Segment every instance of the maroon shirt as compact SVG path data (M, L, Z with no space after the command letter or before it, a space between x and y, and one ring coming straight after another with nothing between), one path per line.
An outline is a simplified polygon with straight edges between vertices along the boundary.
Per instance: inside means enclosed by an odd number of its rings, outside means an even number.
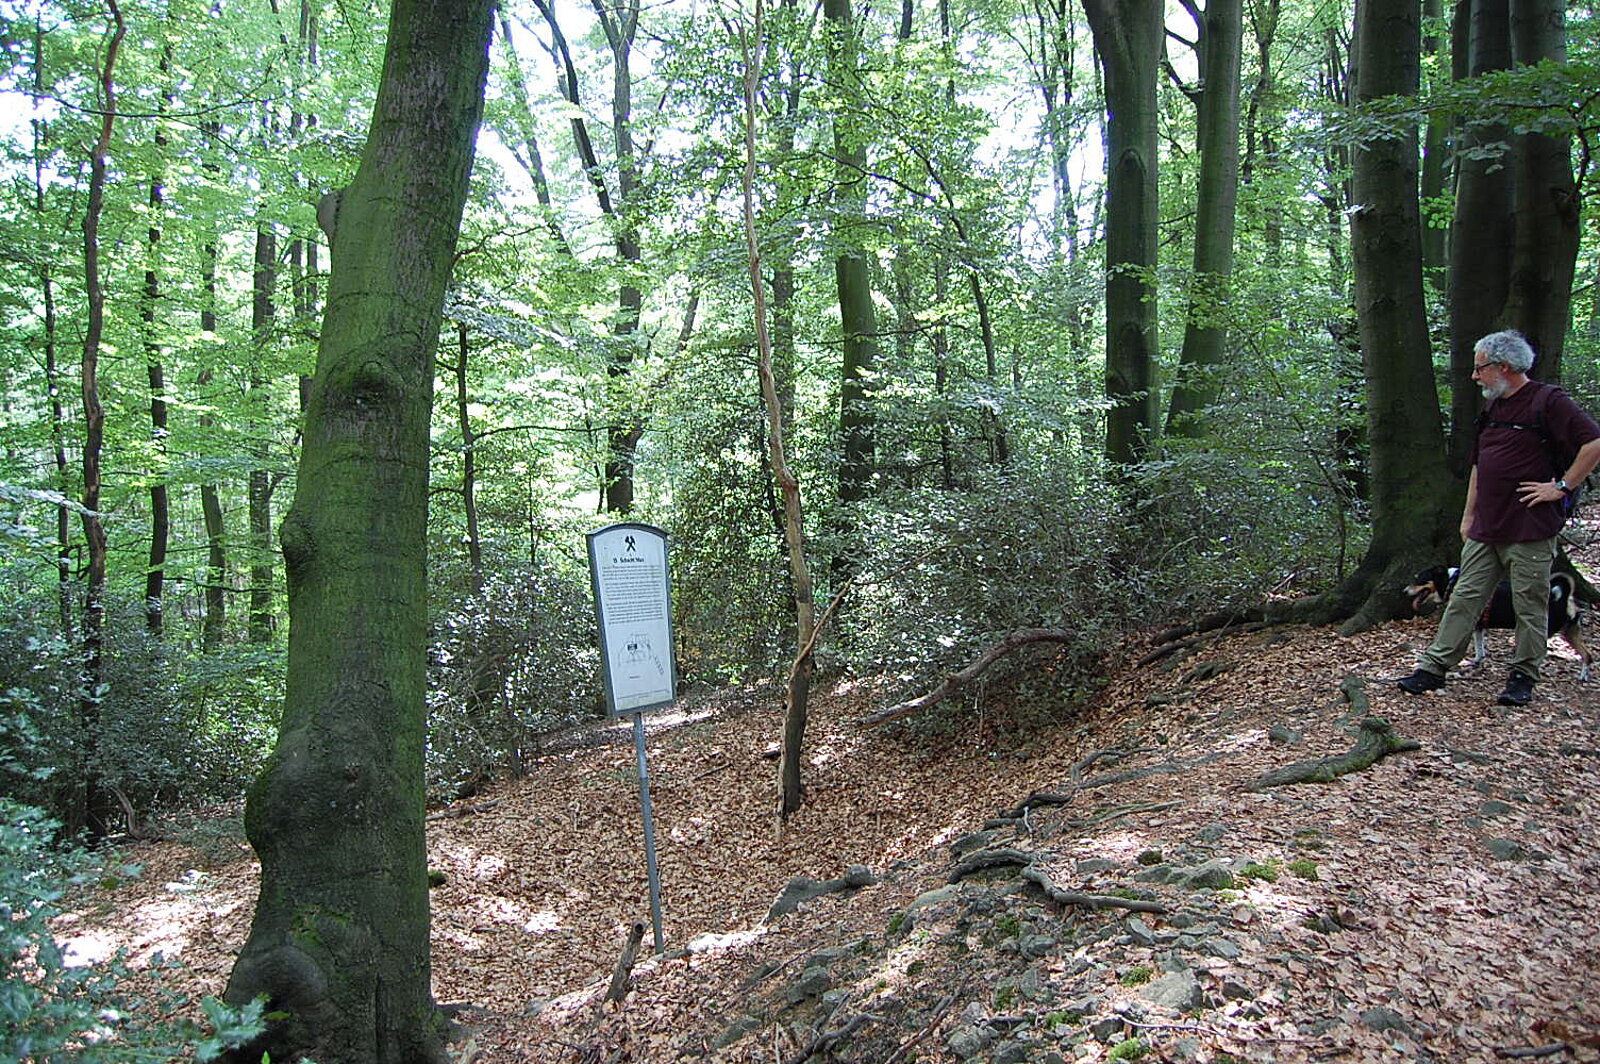
M1518 485L1525 481L1552 481L1562 476L1566 467L1556 468L1558 462L1565 463L1583 444L1600 437L1600 425L1563 392L1547 384L1531 380L1513 394L1490 402L1485 412L1487 420L1525 426L1485 425L1475 442L1473 459L1477 472L1476 502L1469 536L1476 541L1497 544L1535 541L1555 537L1566 521L1563 500L1526 506L1518 496ZM1534 428L1539 392L1555 389L1544 411L1545 437Z

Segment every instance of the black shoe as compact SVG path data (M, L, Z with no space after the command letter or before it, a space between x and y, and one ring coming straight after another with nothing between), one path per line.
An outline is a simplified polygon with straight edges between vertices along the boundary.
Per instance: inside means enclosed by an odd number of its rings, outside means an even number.
M1444 677L1419 667L1412 674L1397 681L1399 688L1409 694L1419 694L1444 688L1446 682Z
M1524 706L1530 703L1532 699L1535 680L1520 671L1512 670L1504 690L1499 696L1497 701L1500 705L1513 706Z

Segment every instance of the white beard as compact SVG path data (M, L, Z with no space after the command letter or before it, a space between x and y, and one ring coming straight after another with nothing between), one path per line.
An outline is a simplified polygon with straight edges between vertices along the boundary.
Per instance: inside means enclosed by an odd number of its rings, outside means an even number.
M1502 380L1498 383L1493 385L1487 384L1481 385L1481 392L1484 399L1489 400L1494 400L1504 396L1509 390L1509 385L1507 381Z

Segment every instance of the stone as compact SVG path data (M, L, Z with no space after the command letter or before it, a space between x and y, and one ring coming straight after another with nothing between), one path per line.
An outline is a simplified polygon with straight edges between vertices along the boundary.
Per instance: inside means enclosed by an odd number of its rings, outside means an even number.
M1188 871L1183 878L1186 885L1192 889L1201 890L1216 890L1231 889L1235 887L1235 876L1225 863L1219 860L1211 860Z
M747 1015L738 1019L714 1039L712 1044L714 1049L721 1049L726 1048L741 1039L759 1029L765 1023L759 1016Z
M1235 979L1227 978L1222 981L1221 991L1225 999L1235 1001L1249 1001L1254 999L1254 994L1247 986Z
M1023 935L1018 944L1020 953L1024 958L1033 959L1044 956L1054 951L1058 945L1058 941L1051 936L1039 934Z
M784 994L785 1000L790 1004L797 1004L803 1001L819 997L832 987L832 979L825 967L815 966L806 969L801 976L787 987Z
M1233 960L1239 958L1242 951L1238 944L1232 940L1225 937L1208 938L1200 944L1197 952L1227 960Z
M1168 864L1158 864L1134 873L1132 878L1138 882L1163 884L1175 882L1183 879L1185 874L1181 871Z
M1142 946L1151 946L1155 944L1155 938L1154 934L1147 924L1137 916L1131 916L1124 923L1128 939L1134 944Z
M1147 984L1139 990L1140 996L1153 1004L1179 1012L1185 1012L1199 1007L1203 1002L1203 993L1198 979L1192 971L1185 970L1165 975Z
M1485 838L1483 843L1496 860L1507 861L1524 861L1528 855L1524 847L1515 841L1495 838Z
M1089 875L1114 870L1117 866L1115 862L1101 858L1088 858L1076 862L1075 869L1079 875Z
M1402 1015L1387 1007L1376 1006L1361 1013L1362 1022L1376 1032L1396 1032L1415 1038L1415 1033L1409 1021Z
M1125 1025L1122 1017L1115 1015L1108 1015L1096 1019L1087 1026L1094 1038L1103 1044L1110 1044L1119 1040Z
M1017 1039L1002 1043L996 1048L992 1055L993 1064L1024 1064L1033 1059L1035 1052L1038 1048L1038 1043L1030 1039Z
M963 1060L968 1060L984 1052L994 1041L996 1036L994 1031L985 1025L968 1025L957 1029L948 1038L946 1044L953 1054Z

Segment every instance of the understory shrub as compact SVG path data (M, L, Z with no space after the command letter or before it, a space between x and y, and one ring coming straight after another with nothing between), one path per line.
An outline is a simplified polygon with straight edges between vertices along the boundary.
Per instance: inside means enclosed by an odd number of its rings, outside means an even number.
M594 608L587 570L571 564L498 563L485 577L481 592L463 594L435 614L430 641L428 752L429 776L434 785L455 786L479 774L506 771L518 775L537 752L539 735L603 714Z
M210 998L201 1003L208 1024L182 1018L195 1012L194 1003L162 990L158 977L146 976L145 983L155 989L135 997L124 989L128 973L119 960L100 966L68 964L48 924L66 889L80 882L94 867L87 856L52 844L60 828L40 810L0 797L0 1061L25 1061L31 1064L127 1064L139 1061L157 1062L190 1057L205 1062L255 1036L262 1028L263 1004L257 1003L238 1011Z
M1002 696L1004 702L1055 717L1098 683L1104 651L1127 634L1226 608L1254 606L1291 583L1298 590L1326 586L1335 576L1347 499L1319 499L1287 468L1279 478L1264 478L1221 456L1196 453L1130 470L1124 488L1064 473L1020 469L992 474L967 492L927 490L886 491L860 513L863 557L833 643L849 672L891 677L898 694L920 693L1021 628L1057 629L1067 641L1035 644L1002 658L964 693L967 699Z
M0 567L0 795L46 811L67 822L80 782L92 772L140 822L154 811L242 794L271 745L281 703L283 656L279 646L233 645L206 655L175 625L161 638L146 629L142 604L109 596L102 631L99 685L92 702L85 700L81 634L66 639L55 588L30 584L23 562Z

